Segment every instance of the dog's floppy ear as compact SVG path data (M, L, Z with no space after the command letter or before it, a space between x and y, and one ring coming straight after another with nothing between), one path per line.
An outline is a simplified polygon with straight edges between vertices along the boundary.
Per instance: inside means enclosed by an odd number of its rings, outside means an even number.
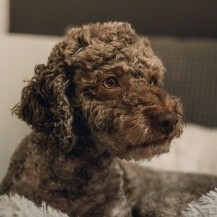
M59 50L62 46L56 46L50 56L47 65L37 65L35 68L35 74L32 79L28 82L27 86L23 88L22 93L21 102L14 107L13 112L15 114L21 119L23 120L34 129L39 132L43 133L50 139L51 143L56 145L65 152L67 152L71 150L76 141L76 137L73 132L73 128L72 124L73 120L73 109L72 102L69 102L69 98L67 96L68 88L72 88L72 70L69 69L61 56L61 52Z

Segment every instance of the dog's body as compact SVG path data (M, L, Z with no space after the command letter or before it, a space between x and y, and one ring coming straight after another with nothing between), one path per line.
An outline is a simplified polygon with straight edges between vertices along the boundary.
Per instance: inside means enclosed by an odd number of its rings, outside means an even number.
M102 154L103 155L93 154L95 148L89 147L82 155L72 156L67 156L47 150L39 149L38 139L36 134L32 133L31 135L24 139L12 158L12 164L4 181L1 187L1 194L6 193L18 193L40 205L43 200L49 205L66 213L70 216L89 217L99 217L103 216L108 217L144 217L148 216L159 217L179 217L190 201L195 200L215 187L217 181L216 177L197 175L191 175L153 171L125 161L121 161Z
M20 118L28 123L34 130L20 145L12 158L9 170L0 188L0 193L20 193L39 205L43 200L49 205L66 213L70 216L89 217L107 217L180 216L187 203L214 188L217 183L217 178L213 177L164 173L148 170L120 160L123 159L150 159L154 156L169 151L171 140L181 134L183 122L183 118L181 104L176 98L169 95L162 89L162 79L164 68L161 62L154 54L147 39L136 34L131 28L129 24L112 22L103 24L94 24L72 29L55 47L48 60L47 65L37 65L35 71L35 75L29 83L23 90L21 103L15 107L14 112Z

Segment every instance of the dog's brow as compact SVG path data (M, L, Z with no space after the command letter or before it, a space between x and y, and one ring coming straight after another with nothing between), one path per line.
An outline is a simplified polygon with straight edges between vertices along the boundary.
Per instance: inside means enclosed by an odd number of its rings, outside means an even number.
M121 77L125 74L127 73L122 69L118 68L117 67L114 71L114 73L117 77Z
M134 71L130 71L132 72L130 73L132 77L138 79L145 78L144 72L142 72L139 70L132 70Z

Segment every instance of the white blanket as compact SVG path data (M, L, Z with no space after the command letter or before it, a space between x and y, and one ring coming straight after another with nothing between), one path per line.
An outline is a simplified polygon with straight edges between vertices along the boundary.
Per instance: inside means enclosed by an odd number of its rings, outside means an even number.
M216 187L215 191L211 191L206 195L202 196L198 201L190 203L186 211L184 211L184 217L216 217L217 215L217 189Z
M64 214L59 211L52 209L54 208L47 207L44 203L41 208L40 206L39 208L35 206L32 202L23 197L20 197L20 196L16 194L16 195L8 197L7 195L4 195L0 197L0 217L68 217L68 215Z
M44 203L42 207L37 207L30 201L18 195L11 196L9 197L5 195L4 195L0 197L0 217L35 217L68 217L68 215L62 213L49 207L47 207ZM197 201L190 203L188 207L184 212L183 210L183 217L216 217L217 215L217 189L214 190L216 191L212 191L207 194L208 195L203 196Z

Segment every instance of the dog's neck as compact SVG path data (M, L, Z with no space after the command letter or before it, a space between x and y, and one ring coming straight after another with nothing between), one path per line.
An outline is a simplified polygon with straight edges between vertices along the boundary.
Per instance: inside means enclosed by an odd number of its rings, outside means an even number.
M119 166L116 158L115 158L105 150L103 150L94 143L92 142L85 144L79 140L72 152L68 154L60 154L54 157L51 163L52 167L52 171L58 184L52 185L56 187L55 191L61 195L63 192L67 192L67 199L74 201L71 206L74 211L82 216L86 212L90 213L92 209L94 210L105 201L105 203L109 200L114 201L119 191L121 179L120 171L118 168ZM115 195L111 195L110 192L115 192ZM111 180L115 183L111 186ZM74 202L76 201L81 201L78 203ZM86 211L84 207L88 207Z
M71 192L71 195L75 197L83 195L86 195L89 190L88 188L92 185L98 185L99 189L97 189L98 191L102 190L103 191L109 181L109 178L112 174L117 163L117 159L109 153L106 149L102 149L102 145L96 144L93 140L85 138L86 139L79 139L71 152L66 154L64 153L58 152L54 155L52 149L51 155L53 155L52 159L50 162L52 169L53 174L58 182L61 183L61 188L66 187L67 192Z
M35 200L39 204L44 201L49 205L70 215L70 213L75 213L80 216L93 216L89 214L95 211L99 212L99 216L103 216L104 207L109 206L110 201L116 201L123 192L123 173L118 162L118 159L113 156L103 148L103 144L100 144L90 139L79 139L71 152L67 154L57 150L55 152L47 143L47 147L45 147L45 141L42 134L34 132L30 135L31 140L28 144L27 152L29 157L27 161L28 163L26 171L26 175L27 179L24 180L26 188L30 189L36 189L35 193L29 196L29 199ZM30 184L28 180L31 180L34 173L34 180ZM25 193L21 192L20 193L25 195Z

